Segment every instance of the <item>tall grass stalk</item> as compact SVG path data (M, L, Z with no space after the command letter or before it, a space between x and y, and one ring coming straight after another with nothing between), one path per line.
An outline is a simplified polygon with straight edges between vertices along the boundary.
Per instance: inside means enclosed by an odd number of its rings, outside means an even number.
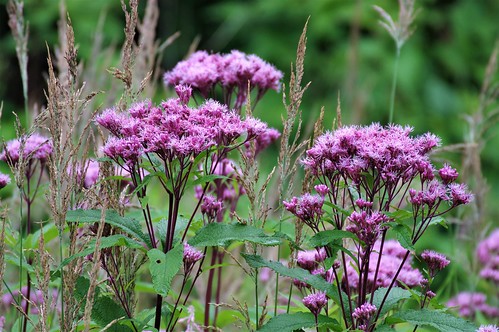
M400 54L400 47L397 46L396 51L394 66L392 81L391 93L390 100L389 121L387 122L392 123L393 123L394 110L395 98L397 82L398 70Z

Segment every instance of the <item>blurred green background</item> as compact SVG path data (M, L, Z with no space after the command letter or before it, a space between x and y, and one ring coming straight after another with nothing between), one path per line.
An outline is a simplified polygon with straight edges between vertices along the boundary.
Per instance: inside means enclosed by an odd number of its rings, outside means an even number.
M303 118L309 122L314 120L323 105L326 109L326 127L330 126L335 113L337 96L341 95L343 122L347 124L367 124L373 121L387 123L389 100L395 52L394 42L385 30L378 24L379 16L371 7L375 4L382 7L396 19L398 15L398 2L393 0L378 1L364 0L208 0L159 1L160 13L157 35L161 41L180 30L181 36L163 53L161 69L168 70L184 57L193 41L199 40L198 48L218 52L228 52L233 49L255 54L274 64L285 73L284 83L288 81L290 64L294 61L297 42L305 22L310 15L304 82L313 81L303 100ZM402 49L400 60L394 122L414 126L416 134L431 131L442 137L444 146L463 142L469 133L466 117L474 112L479 104L479 94L488 60L499 34L499 1L451 0L423 0L415 2L420 11L415 21L414 33ZM59 17L59 0L25 0L25 14L30 26L29 55L29 104L44 106L47 45L54 51L58 41L57 24ZM104 14L102 34L103 46L114 45L119 49L123 40L124 17L119 0L67 0L66 5L74 27L80 60L88 67L94 59L91 51L99 17ZM0 78L0 99L3 103L2 136L6 140L15 136L11 112L23 113L22 87L15 52L15 45L7 25L6 0L0 0ZM489 131L482 155L482 166L491 189L490 202L494 202L499 195L499 156L496 147L499 143L495 126ZM284 110L280 94L269 92L255 113L276 128L280 128L280 117ZM491 219L496 220L499 215L499 205L491 204ZM458 167L461 157L459 152L446 155ZM161 99L165 92L160 81L157 98ZM141 0L140 7L143 14L146 1ZM108 102L103 101L101 107L109 107ZM99 75L110 75L104 71Z

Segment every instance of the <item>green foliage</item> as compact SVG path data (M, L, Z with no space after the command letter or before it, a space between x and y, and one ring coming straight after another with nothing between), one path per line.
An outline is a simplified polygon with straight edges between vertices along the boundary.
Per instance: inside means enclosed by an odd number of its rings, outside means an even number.
M190 245L199 247L208 246L226 246L232 241L246 241L252 243L268 246L275 246L281 244L284 238L275 235L271 236L267 235L262 229L250 225L236 224L211 223L205 226L200 230L197 233L189 242Z
M150 249L147 254L150 262L149 267L153 283L154 290L165 298L170 290L173 278L181 268L183 259L183 244L180 243L167 253L165 254L157 249Z
M392 287L384 303L379 316L381 318L389 311L397 306L400 301L411 298L413 294L409 290L403 289L399 287ZM388 288L378 288L374 293L373 299L372 303L379 309L384 296L388 290Z
M145 252L146 250L140 243L123 235L119 234L115 234L107 237L102 237L100 240L99 250L102 250L108 248L120 246L124 246L130 249L137 249L140 251ZM91 240L88 244L86 248L76 254L69 257L64 260L59 268L63 267L67 265L72 261L77 258L84 257L94 253L96 244L96 240Z
M399 311L395 314L386 318L386 323L391 325L403 322L407 322L416 325L433 327L442 332L454 331L455 332L476 332L476 326L470 322L445 312L426 309L415 310L407 309L408 310Z
M283 332L290 332L298 330L304 328L311 328L316 326L321 327L326 327L335 331L341 331L343 330L336 320L329 317L323 315L319 315L317 319L317 325L315 321L315 317L312 313L308 312L297 312L299 313L285 314L281 314L272 318L264 325L258 330L263 332L267 331L268 332L278 331Z
M120 229L131 236L142 241L150 248L152 248L151 242L148 236L143 233L139 222L132 218L122 217L114 211L108 209L105 216L105 222ZM71 210L67 212L66 219L67 222L85 223L97 223L101 221L101 210L84 210L80 209L78 210Z
M268 261L258 255L254 255L242 254L242 255L250 267L255 268L259 268L266 267L278 273L279 275L288 277L299 280L308 284L317 290L324 291L328 297L332 299L339 306L341 302L336 286L328 282L322 277L317 275L313 275L307 270L300 268L288 268L278 262ZM346 303L347 295L341 292L343 303ZM347 308L344 309L348 312Z
M101 327L105 327L115 320L120 320L127 317L127 316L123 308L107 295L101 294L101 290L97 287L94 294L94 301L91 314L92 320ZM89 290L90 282L87 278L80 277L77 283L74 292L74 296L83 303L82 307L84 308L86 303L88 290ZM128 332L133 330L126 326L115 323L108 329L105 331L122 332Z

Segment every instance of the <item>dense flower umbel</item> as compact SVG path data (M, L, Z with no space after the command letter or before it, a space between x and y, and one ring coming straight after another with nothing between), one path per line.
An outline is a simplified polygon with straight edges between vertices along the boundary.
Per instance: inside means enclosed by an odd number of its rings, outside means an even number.
M164 78L165 84L173 86L180 84L187 85L199 91L203 97L208 98L217 84L223 88L224 104L231 105L232 96L235 94L234 108L239 110L246 100L247 96L248 84L250 84L250 89L256 88L258 92L257 102L268 89L279 90L282 77L282 73L273 66L254 55L247 55L239 51L235 50L228 54L210 54L205 51L198 51L194 53L187 59L178 63L171 71L165 73Z
M43 163L53 151L52 141L50 139L35 133L27 137L25 136L7 142L5 150L0 155L0 160L4 161L10 164L15 165L19 161L21 154L24 160L39 160Z
M227 147L234 143L237 138L247 132L247 140L255 139L267 131L267 124L253 118L242 120L238 114L230 110L224 105L212 100L207 101L197 108L190 108L182 101L186 98L182 89L178 89L181 97L167 100L158 107L154 106L148 101L135 104L125 114L113 109L107 110L97 117L95 121L110 131L113 135L108 141L103 149L104 154L117 161L123 160L127 166L131 167L137 163L140 157L146 153L156 153L162 160L169 161L194 157L211 148L218 147Z
M499 332L499 328L495 325L482 325L475 331L478 332Z
M324 292L317 292L309 295L303 298L303 304L316 316L318 316L321 310L326 306L327 302L327 298Z

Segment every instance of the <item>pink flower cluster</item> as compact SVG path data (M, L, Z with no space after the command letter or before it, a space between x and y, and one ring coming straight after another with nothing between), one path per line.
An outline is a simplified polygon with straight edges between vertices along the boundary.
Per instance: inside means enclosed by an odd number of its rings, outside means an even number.
M375 282L376 288L389 286L397 271L407 251L395 240L385 240L378 273L375 281L374 278L379 255L380 245L380 241L377 241L374 245L370 256L368 278L369 290ZM410 287L418 287L424 279L420 271L411 267L412 257L410 256L405 262L400 273L396 279L402 283ZM358 270L354 268L355 264L350 257L347 257L346 271L346 275L343 279L343 284L346 285L346 276L348 279L348 284L350 288L357 288L359 285L359 275ZM360 265L363 259L360 259Z
M247 134L246 140L251 140L265 134L268 130L267 125L259 120L250 117L244 120L235 112L230 110L224 105L212 100L208 100L197 108L190 108L183 102L186 96L181 94L181 98L174 98L164 101L157 107L148 101L135 104L126 112L120 112L115 109L106 110L96 118L96 122L111 132L113 136L109 138L103 149L104 154L118 162L123 161L129 168L137 164L143 154L155 153L162 161L188 160L209 149L228 147L244 134Z
M365 211L361 211L359 212L355 211L348 217L349 223L345 230L352 232L354 234L363 242L365 246L372 246L376 241L382 228L382 224L388 222L388 217L384 214L377 212L369 213Z
M52 142L50 139L38 134L34 133L28 136L24 136L7 142L5 149L0 155L0 160L7 162L9 164L13 165L17 164L22 154L23 160L39 160L43 163L52 154L53 150Z
M5 174L1 174L0 172L0 189L4 188L5 187L9 184L11 180L9 176Z
M196 262L200 260L204 257L204 253L198 250L186 243L184 243L183 261L184 265L184 271L187 276L190 272L191 272L193 267Z
M491 234L478 245L476 253L479 260L483 265L483 267L479 275L485 279L490 280L496 284L499 284L499 229L495 229Z
M356 319L357 323L357 328L364 331L367 331L367 327L369 326L369 321L372 316L376 313L377 308L373 305L368 302L367 302L356 308L352 314L352 317Z
M493 307L486 303L486 295L482 293L462 292L448 301L447 304L448 307L456 307L458 311L460 316L467 318L473 318L476 314L476 312L480 312L487 316L491 318L499 318L499 308Z
M446 256L440 253L430 250L424 250L421 256L427 265L429 269L429 273L432 277L438 272L446 267L450 262L446 257Z
M273 66L263 60L255 55L248 55L234 49L230 54L210 54L205 51L198 51L194 53L187 59L178 63L171 71L165 73L164 78L165 84L172 86L180 84L190 86L200 92L204 98L208 98L217 84L223 88L226 104L230 106L230 100L233 93L237 93L234 108L239 109L245 102L247 96L248 82L250 85L250 89L257 88L258 92L257 100L269 89L279 90L280 84L283 74Z
M302 301L305 306L316 316L318 316L320 312L327 304L327 298L324 292L316 292L304 297Z
M478 332L499 332L499 328L495 325L482 325L475 331Z
M323 213L322 207L324 203L324 197L317 195L312 195L307 193L299 197L294 197L289 201L284 201L283 204L286 210L287 210L296 216L301 220L314 229L316 227Z
M376 123L369 126L346 126L318 137L313 147L307 151L303 164L316 175L322 174L328 177L340 174L346 178L358 183L366 172L372 174L374 170L385 183L395 184L400 180L408 180L419 174L425 179L434 179L434 170L427 155L430 150L439 145L440 141L435 135L428 134L415 138L409 136L413 128L394 125L384 127Z

